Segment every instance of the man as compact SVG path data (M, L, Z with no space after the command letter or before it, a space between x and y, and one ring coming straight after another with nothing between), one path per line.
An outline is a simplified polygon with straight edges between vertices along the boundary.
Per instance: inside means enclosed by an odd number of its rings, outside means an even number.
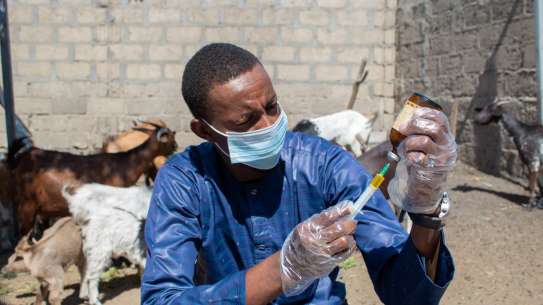
M410 236L403 231L381 193L377 192L354 221L348 219L350 201L355 201L372 178L349 154L321 139L287 131L287 119L267 73L257 58L247 51L231 44L211 44L198 51L187 63L182 80L182 94L194 117L191 123L192 132L208 141L173 157L161 170L157 178L145 230L148 258L142 284L142 305L199 304L345 304L345 285L336 281L338 271L337 264L348 257L356 247L362 252L377 293L384 304L437 304L454 274L452 258L444 243L440 227L415 225ZM443 115L436 111L405 127L405 156L420 161L432 155L432 166L447 154L448 125ZM206 283L198 286L194 281L196 259L205 265ZM409 184L417 183L416 177L410 178Z

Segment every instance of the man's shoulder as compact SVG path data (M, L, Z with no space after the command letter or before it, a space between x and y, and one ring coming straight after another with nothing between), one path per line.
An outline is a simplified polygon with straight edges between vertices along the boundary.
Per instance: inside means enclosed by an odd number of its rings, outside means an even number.
M208 141L200 144L186 147L184 151L176 153L170 157L161 170L168 171L180 172L191 175L202 175L203 169L206 163L211 163L215 158L212 146Z
M288 132L287 135L287 144L286 144L290 151L306 153L317 155L324 153L327 153L331 151L341 150L341 148L320 137L311 135L304 134L299 132Z
M322 168L332 164L336 167L346 166L345 167L361 169L362 165L348 152L339 146L332 143L320 137L308 135L296 132L289 132L287 140L287 145L288 149L285 150L285 159L299 160L292 163L305 167L309 166L317 168Z

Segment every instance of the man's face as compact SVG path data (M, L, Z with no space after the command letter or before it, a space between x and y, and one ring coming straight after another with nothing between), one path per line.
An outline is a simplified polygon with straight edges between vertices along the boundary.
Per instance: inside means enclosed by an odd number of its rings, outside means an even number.
M208 101L208 122L222 132L231 131L240 132L257 130L270 126L278 119L280 112L277 102L277 97L270 79L263 67L259 63L249 71L226 83L213 86L209 92Z
M268 75L261 65L257 64L253 69L226 83L213 86L208 94L208 115L207 122L220 131L224 133L228 131L241 132L258 130L273 125L279 117L281 111L277 102L277 98L270 79ZM201 119L195 118L191 122L191 128L194 133L202 138L215 143L222 147L227 147L226 138L216 133L205 123ZM241 181L250 181L262 177L263 171L252 168L244 164L230 164L229 159L222 154L220 154L236 178Z

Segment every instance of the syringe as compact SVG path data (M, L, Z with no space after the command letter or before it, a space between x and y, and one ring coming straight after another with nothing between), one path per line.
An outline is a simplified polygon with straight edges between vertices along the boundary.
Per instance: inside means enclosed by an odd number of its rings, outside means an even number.
M371 197L379 187L385 179L384 177L388 171L391 164L387 162L379 172L375 175L370 183L366 188L359 198L353 203L353 208L350 217L353 220L355 216L359 214L362 209L367 203Z

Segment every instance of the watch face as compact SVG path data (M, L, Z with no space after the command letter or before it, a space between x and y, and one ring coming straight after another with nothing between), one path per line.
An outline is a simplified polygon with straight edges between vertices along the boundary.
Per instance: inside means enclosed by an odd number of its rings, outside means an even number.
M449 196L447 192L444 192L442 196L441 205L441 212L440 212L438 217L440 218L444 218L447 214L448 215L450 208L450 200Z

